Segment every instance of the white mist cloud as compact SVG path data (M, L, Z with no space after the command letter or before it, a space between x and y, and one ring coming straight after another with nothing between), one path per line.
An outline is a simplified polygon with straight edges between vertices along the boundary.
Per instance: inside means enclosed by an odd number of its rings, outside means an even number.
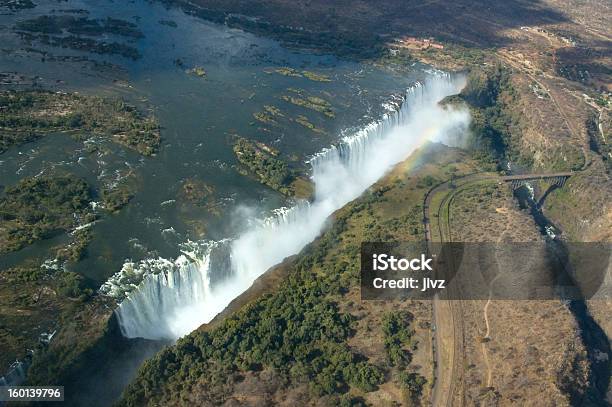
M440 107L437 102L449 95L457 93L463 85L463 78L452 78L434 75L424 83L409 90L406 100L399 111L345 139L341 145L325 150L311 161L316 192L314 202L300 204L288 210L280 211L274 219L258 223L234 240L212 246L208 243L204 244L205 250L186 254L190 261L183 257L179 258L172 270L148 276L122 303L117 311L123 333L128 337L143 337L153 339L169 338L174 339L186 334L209 321L251 285L253 281L271 267L289 256L297 253L320 233L330 215L336 210L357 197L390 169L427 141L455 143L458 135L465 133L470 119L468 111Z

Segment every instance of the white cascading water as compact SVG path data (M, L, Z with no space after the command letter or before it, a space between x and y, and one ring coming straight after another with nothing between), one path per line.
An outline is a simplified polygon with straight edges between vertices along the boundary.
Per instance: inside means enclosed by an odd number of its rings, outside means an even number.
M142 337L150 339L177 339L212 319L268 269L289 256L297 253L321 232L328 217L335 211L357 197L390 169L427 141L445 142L456 138L467 130L470 118L466 110L440 106L437 102L450 95L458 93L464 84L464 78L453 78L449 75L435 74L423 83L417 83L408 90L404 102L394 111L354 134L344 137L339 145L324 150L310 160L315 188L315 197L312 203L302 202L293 207L277 209L272 217L259 221L238 237L217 242L186 243L182 248L182 255L173 262L163 259L148 259L137 264L129 262L101 288L101 292L122 300L116 312L123 333L127 338Z

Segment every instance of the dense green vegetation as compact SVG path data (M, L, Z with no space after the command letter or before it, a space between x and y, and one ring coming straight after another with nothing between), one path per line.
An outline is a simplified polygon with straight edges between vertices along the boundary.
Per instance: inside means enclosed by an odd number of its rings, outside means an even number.
M301 30L297 28L272 24L262 20L255 20L234 14L226 16L220 12L228 25L275 38L283 42L305 48L312 48L334 53L340 56L362 59L376 57L384 54L385 50L382 38L364 30L359 30L356 26L351 32ZM198 8L198 15L211 20L210 11Z
M498 65L494 69L486 70L475 69L470 72L466 85L460 94L463 99L473 106L479 108L491 107L496 103L503 87L507 86L508 74L502 67Z
M284 76L299 77L304 77L312 81L319 82L331 82L331 79L326 75L307 70L299 71L293 68L289 67L282 67L276 69L272 71L267 71L268 74L274 72L280 74Z
M256 174L263 183L275 189L280 189L288 185L291 175L287 165L285 162L276 158L271 154L265 151L254 143L244 138L238 138L234 145L234 151L239 161L251 171Z
M89 228L74 229L96 219L89 206L91 195L89 187L83 180L70 175L46 175L21 180L17 185L7 188L0 201L0 253L19 249L35 241L51 237L69 230L74 230L68 241L62 237L59 244L47 249L37 250L31 253L28 258L0 272L0 307L3 311L0 317L0 346L3 350L0 362L5 367L16 359L26 357L26 349L35 349L39 344L39 335L43 332L51 332L57 328L57 319L60 313L78 308L92 297L93 291L83 276L66 270L65 263L76 262L83 257L92 235Z
M112 212L116 212L128 204L130 200L134 197L134 193L132 189L126 184L122 183L121 185L116 188L102 191L102 197L104 204L104 208Z
M41 345L40 341L40 334L44 332L49 333L56 329L57 319L64 310L75 309L80 307L89 302L93 292L81 275L66 271L62 268L44 268L34 262L27 261L18 266L3 269L0 275L0 307L3 311L0 316L0 365L5 369L17 359L22 360L27 354L27 349L34 349L38 351Z
M520 121L515 108L517 101L517 91L512 84L510 71L500 65L490 67L472 69L468 76L466 86L459 95L449 97L445 99L444 103L466 103L470 109L471 117L469 137L467 141L467 147L486 170L502 170L503 160L509 160L527 167L532 165L532 157L522 154L519 147L519 142L521 135Z
M56 47L68 48L101 54L114 54L133 59L138 59L142 56L135 47L115 41L97 40L91 37L112 35L125 37L131 40L142 38L143 34L133 22L113 18L99 19L92 19L67 15L44 15L38 17L18 22L15 26L15 30L27 41L38 41L44 44Z
M48 133L61 131L88 132L109 137L112 141L135 150L144 155L153 155L159 147L160 141L159 126L156 118L143 116L135 107L120 100L72 94L41 91L5 91L0 93L0 154L12 146L34 140ZM78 133L79 138L87 135Z
M13 11L18 10L33 8L37 5L30 0L0 0L0 7L5 7Z
M311 123L307 117L302 115L298 115L295 120L297 123L310 130L318 134L325 134L324 130L321 129L317 127L312 123Z
M120 405L139 405L146 401L186 403L191 394L191 387L196 381L207 389L203 397L210 403L221 403L231 390L227 384L227 379L245 372L272 368L286 380L285 385L307 383L312 397L342 393L353 387L366 392L375 390L384 378L381 370L350 349L345 342L352 336L353 316L340 312L333 298L346 290L348 277L356 285L358 276L355 270L346 270L346 263L336 263L337 271L318 276L312 272L313 263L320 261L337 241L346 224L341 220L295 264L293 271L275 291L248 305L225 320L214 330L197 332L178 341L177 345L166 349L145 363L137 380L127 389Z
M413 332L410 326L413 317L406 311L401 311L385 314L383 320L383 328L385 336L385 346L389 360L392 366L405 368L411 361L411 353L404 348L411 346L411 340Z
M400 387L405 392L405 398L414 401L418 400L427 381L424 377L415 372L410 372L406 370L413 359L410 350L416 349L416 344L413 340L414 330L412 327L413 316L408 311L404 311L391 312L384 315L383 320L384 342L386 352L390 364L396 368L396 379Z
M25 265L4 270L2 276L3 283L14 285L20 287L25 284L30 283L39 283L43 282L52 288L57 293L63 297L72 298L78 298L82 300L89 298L93 291L85 285L84 279L81 275L59 269L54 269ZM35 305L36 299L29 298L28 296L16 296L13 305L24 307ZM24 286L24 292L27 292L27 287Z
M312 192L312 187L308 181L301 177L294 171L290 169L286 162L277 158L278 152L262 143L253 142L244 138L238 137L234 144L233 149L238 160L247 170L238 168L245 176L249 172L256 176L260 182L286 195L292 195L303 198L308 198ZM266 112L270 113L270 106Z
M33 364L28 373L28 379L31 383L48 384L60 379L60 375L73 373L74 363L81 363L86 349L99 339L113 306L100 306L98 297L94 295L92 283L80 274L70 271L68 267L85 257L87 248L93 237L92 226L96 218L90 205L93 193L84 181L72 175L52 174L37 177L25 178L15 185L7 188L0 199L0 253L19 249L35 241L60 235L57 243L47 249L42 246L16 265L0 272L0 308L4 310L0 319L0 346L5 352L0 358L3 365L25 357L27 349L35 349ZM39 341L41 333L49 332L59 331L51 345ZM91 319L90 313L106 313L103 318ZM109 191L113 196L122 194L120 188ZM108 193L103 193L103 199L108 206ZM93 330L91 334L83 332Z
M400 371L397 376L397 379L405 393L405 398L412 400L415 404L421 395L423 388L427 381L424 377L414 372Z
M74 227L79 223L83 224L92 221L95 217L91 211L89 205L91 198L89 186L82 180L70 175L60 175L56 176L44 176L23 179L16 185L6 189L5 196L0 199L0 252L17 250L37 240L47 238L61 231L65 231Z
M345 29L339 30L334 21L336 13L335 9L324 19L323 23L327 24L328 28L305 29L297 22L293 24L281 24L273 23L277 18L264 19L260 18L252 18L253 11L266 11L277 10L282 12L282 8L253 3L236 7L239 3L221 3L221 7L213 7L207 6L199 7L193 2L179 2L184 9L197 16L221 24L277 39L289 46L314 49L326 52L332 52L339 56L363 59L380 56L385 53L384 38L360 26L352 26L349 30ZM302 13L295 13L300 19L306 16ZM321 78L315 77L311 80L320 80ZM317 21L321 22L319 17L315 17Z
M125 36L125 37L140 38L144 36L138 28L136 24L127 21L111 18L110 17L102 20L92 19L67 15L44 15L35 18L18 22L15 26L16 30L49 34L61 34L65 31L75 35L81 35L96 36L106 34Z
M216 195L214 186L207 183L197 178L188 178L183 180L178 195L180 201L206 210L210 214L217 216L222 215L222 208L215 196ZM191 220L187 222L195 225L199 224L197 220ZM202 231L206 228L196 226L196 229Z
M499 66L488 70L474 70L469 74L466 86L462 91L459 97L466 101L471 108L472 120L470 125L471 135L469 142L469 147L474 153L477 158L486 163L490 163L490 167L495 167L507 154L511 154L511 128L513 124L513 119L506 108L506 102L511 102L514 95L514 90L511 85L508 72Z
M126 205L127 205L134 196L137 189L136 177L133 175L128 175L117 182L102 188L101 195L104 208L111 212L117 212Z
M117 55L135 60L141 58L141 54L136 48L126 44L114 41L99 41L92 38L72 35L64 36L52 36L45 34L33 34L26 32L19 32L20 36L25 40L31 42L38 41L43 44L54 47L67 48L85 52L90 52L102 55L106 54Z
M72 233L72 242L65 246L59 247L56 252L56 260L61 263L66 262L77 262L85 256L85 252L88 245L93 238L93 234L90 228L83 228Z
M335 118L335 113L333 112L331 104L326 100L319 97L311 96L303 96L300 91L297 96L287 95L283 95L282 98L285 101L301 107L302 107L319 112L323 114L329 118Z

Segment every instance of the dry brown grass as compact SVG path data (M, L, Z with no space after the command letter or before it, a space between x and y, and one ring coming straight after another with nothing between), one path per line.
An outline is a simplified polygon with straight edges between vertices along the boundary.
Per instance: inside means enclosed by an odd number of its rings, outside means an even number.
M465 341L464 366L464 393L469 404L503 405L556 406L570 405L566 387L570 382L575 390L585 390L588 368L585 348L580 340L575 319L565 305L558 300L542 301L527 301L491 300L487 307L487 300L462 300ZM464 241L515 242L535 241L542 240L533 221L528 214L520 210L514 201L507 185L491 184L467 188L456 195L451 207L451 223L455 236L454 240ZM489 335L485 341L487 321L489 325Z

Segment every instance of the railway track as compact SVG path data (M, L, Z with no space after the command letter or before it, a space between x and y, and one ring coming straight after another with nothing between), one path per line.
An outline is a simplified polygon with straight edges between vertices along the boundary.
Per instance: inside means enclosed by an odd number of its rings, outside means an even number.
M435 407L440 406L452 406L458 392L459 404L464 405L464 393L458 386L462 379L461 372L463 350L465 338L462 321L463 309L460 300L442 299L437 294L433 301L432 316L435 326L433 332L434 366L434 384L432 390L431 404ZM453 180L454 185L449 181L438 185L429 190L425 197L423 205L423 218L426 242L431 251L431 244L434 240L439 242L452 241L451 214L452 202L456 193L462 189L460 187L476 181L499 180L499 175L485 173L483 174L471 174ZM447 294L451 298L460 298L454 285L450 285ZM432 232L431 215L434 210L437 216L437 230ZM432 208L433 197L445 193L443 199ZM445 349L445 341L448 337L453 339L449 347Z
M442 406L465 405L465 394L460 384L462 380L463 352L465 340L465 332L463 326L463 310L462 301L456 285L450 284L443 299L437 295L433 298L432 317L436 328L432 330L432 342L434 361L433 385L431 399L431 404L435 407ZM449 242L453 241L451 221L452 203L457 194L477 182L487 181L508 182L526 180L546 179L558 177L570 178L575 172L530 174L503 176L493 173L478 173L470 174L442 183L431 188L424 197L423 210L424 236L430 251L432 242ZM431 217L434 212L437 218L436 226L432 228ZM438 197L444 194L440 201L434 203L434 198ZM447 342L452 341L449 348L445 348L445 338ZM449 300L453 298L458 300Z
M452 403L457 373L457 356L461 351L458 347L458 336L459 326L455 314L457 310L452 307L452 301L443 300L437 295L433 298L432 317L435 327L433 334L433 344L435 364L431 402L433 406L450 406ZM430 219L432 198L450 187L447 182L434 188L428 192L423 205L425 229L425 237L430 250L434 237L432 232ZM436 212L438 223L436 240L444 242L444 233L440 225L442 217L442 209L451 195L447 194L437 208ZM445 341L452 337L450 347Z

